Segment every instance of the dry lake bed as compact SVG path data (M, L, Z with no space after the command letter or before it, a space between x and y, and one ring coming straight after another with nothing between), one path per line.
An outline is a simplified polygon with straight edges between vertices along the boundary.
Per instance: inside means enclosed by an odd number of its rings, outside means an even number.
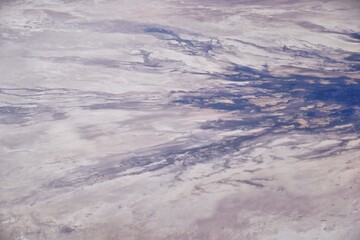
M0 240L360 240L360 2L356 0L332 1L254 0L0 0Z

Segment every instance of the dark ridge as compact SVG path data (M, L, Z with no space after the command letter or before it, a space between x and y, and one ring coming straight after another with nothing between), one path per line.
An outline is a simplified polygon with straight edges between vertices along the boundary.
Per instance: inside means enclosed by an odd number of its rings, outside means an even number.
M353 64L349 66L349 71L354 72L360 71L360 64Z
M360 33L353 33L349 34L350 37L354 39L360 40Z
M230 111L242 110L246 111L257 110L259 109L257 107L248 103L248 100L240 98L242 94L225 92L222 91L220 92L202 93L205 95L189 95L183 96L179 99L172 102L178 104L192 105L196 106L200 108L210 108L214 109ZM231 99L234 103L225 103L217 101L221 98L226 98Z
M248 73L256 75L262 77L272 77L268 72L260 71L256 69L250 67L242 66L236 65L238 66L235 66L233 70L237 72L246 73Z
M257 188L261 188L266 187L262 184L258 183L248 180L234 180L237 182L246 184L257 187Z
M178 35L175 33L173 31L162 28L154 27L149 27L144 29L144 32L151 33L158 33L163 34L170 35L174 37L178 38Z
M212 42L206 41L189 40L181 38L179 35L172 31L164 28L156 27L148 27L143 30L143 31L147 33L154 34L160 34L169 36L173 37L172 39L177 41L179 43L183 43L184 45L180 47L184 49L182 49L186 54L193 55L207 54L215 48L215 47ZM166 39L164 40L168 40L170 39Z
M360 62L360 54L356 53L355 53L353 54L352 54L349 56L344 59L350 61Z
M336 61L328 57L323 56L319 53L315 51L313 52L311 52L303 50L292 49L284 45L283 48L283 52L286 52L292 55L297 57L310 58L319 58L327 61L332 63L336 62Z
M30 113L29 108L20 107L16 107L8 106L6 107L0 107L0 114L10 114L21 115Z
M260 71L256 69L249 67L236 65L236 66L230 69L228 69L237 73L226 74L222 74L220 73L212 75L215 77L219 77L230 81L247 81L256 79L257 80L263 80L263 78L271 78L274 76L271 76L268 72L264 71Z
M138 103L133 102L129 102L120 101L116 102L99 103L86 106L83 106L83 108L91 110L108 109L130 109L136 106L138 106Z
M105 181L128 175L137 175L145 172L149 172L158 170L174 164L176 161L181 162L181 169L198 163L212 161L213 159L235 151L246 141L256 138L258 136L241 136L222 140L221 141L204 146L178 150L174 153L172 148L170 151L165 149L163 153L152 155L147 155L116 161L116 156L114 156L115 163L103 165L100 164L89 166L80 167L66 177L55 179L42 187L47 188L62 188L86 185L92 185L96 183ZM123 173L129 170L136 170L130 173Z
M358 84L349 85L339 82L340 83L325 85L319 85L312 88L306 89L309 91L305 98L312 100L318 100L333 103L345 104L345 106L360 106L360 85Z

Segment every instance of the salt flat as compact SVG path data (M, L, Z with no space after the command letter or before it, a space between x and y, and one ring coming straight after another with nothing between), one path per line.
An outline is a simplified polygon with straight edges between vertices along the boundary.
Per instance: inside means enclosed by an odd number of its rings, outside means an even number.
M360 13L359 1L301 1L169 0L155 1L133 0L20 0L16 1L2 0L0 7L0 239L11 240L65 239L178 240L336 240L341 239L356 240L360 239L360 137Z

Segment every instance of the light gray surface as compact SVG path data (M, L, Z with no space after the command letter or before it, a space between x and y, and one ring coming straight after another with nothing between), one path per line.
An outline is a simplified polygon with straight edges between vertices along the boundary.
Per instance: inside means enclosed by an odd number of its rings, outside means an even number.
M5 240L20 239L34 239L209 240L358 240L360 236L360 172L360 133L359 30L359 1L264 1L172 0L156 1L134 0L104 0L82 1L29 0L25 1L0 1L0 182L0 238Z

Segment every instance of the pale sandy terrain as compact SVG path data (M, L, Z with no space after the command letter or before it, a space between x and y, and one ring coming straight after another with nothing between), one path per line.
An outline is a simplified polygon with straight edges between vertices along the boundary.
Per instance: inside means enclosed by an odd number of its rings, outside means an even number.
M156 1L134 0L22 0L16 1L0 0L0 240L11 240L104 240L360 240L360 79L360 5L358 1L304 1L166 0Z

